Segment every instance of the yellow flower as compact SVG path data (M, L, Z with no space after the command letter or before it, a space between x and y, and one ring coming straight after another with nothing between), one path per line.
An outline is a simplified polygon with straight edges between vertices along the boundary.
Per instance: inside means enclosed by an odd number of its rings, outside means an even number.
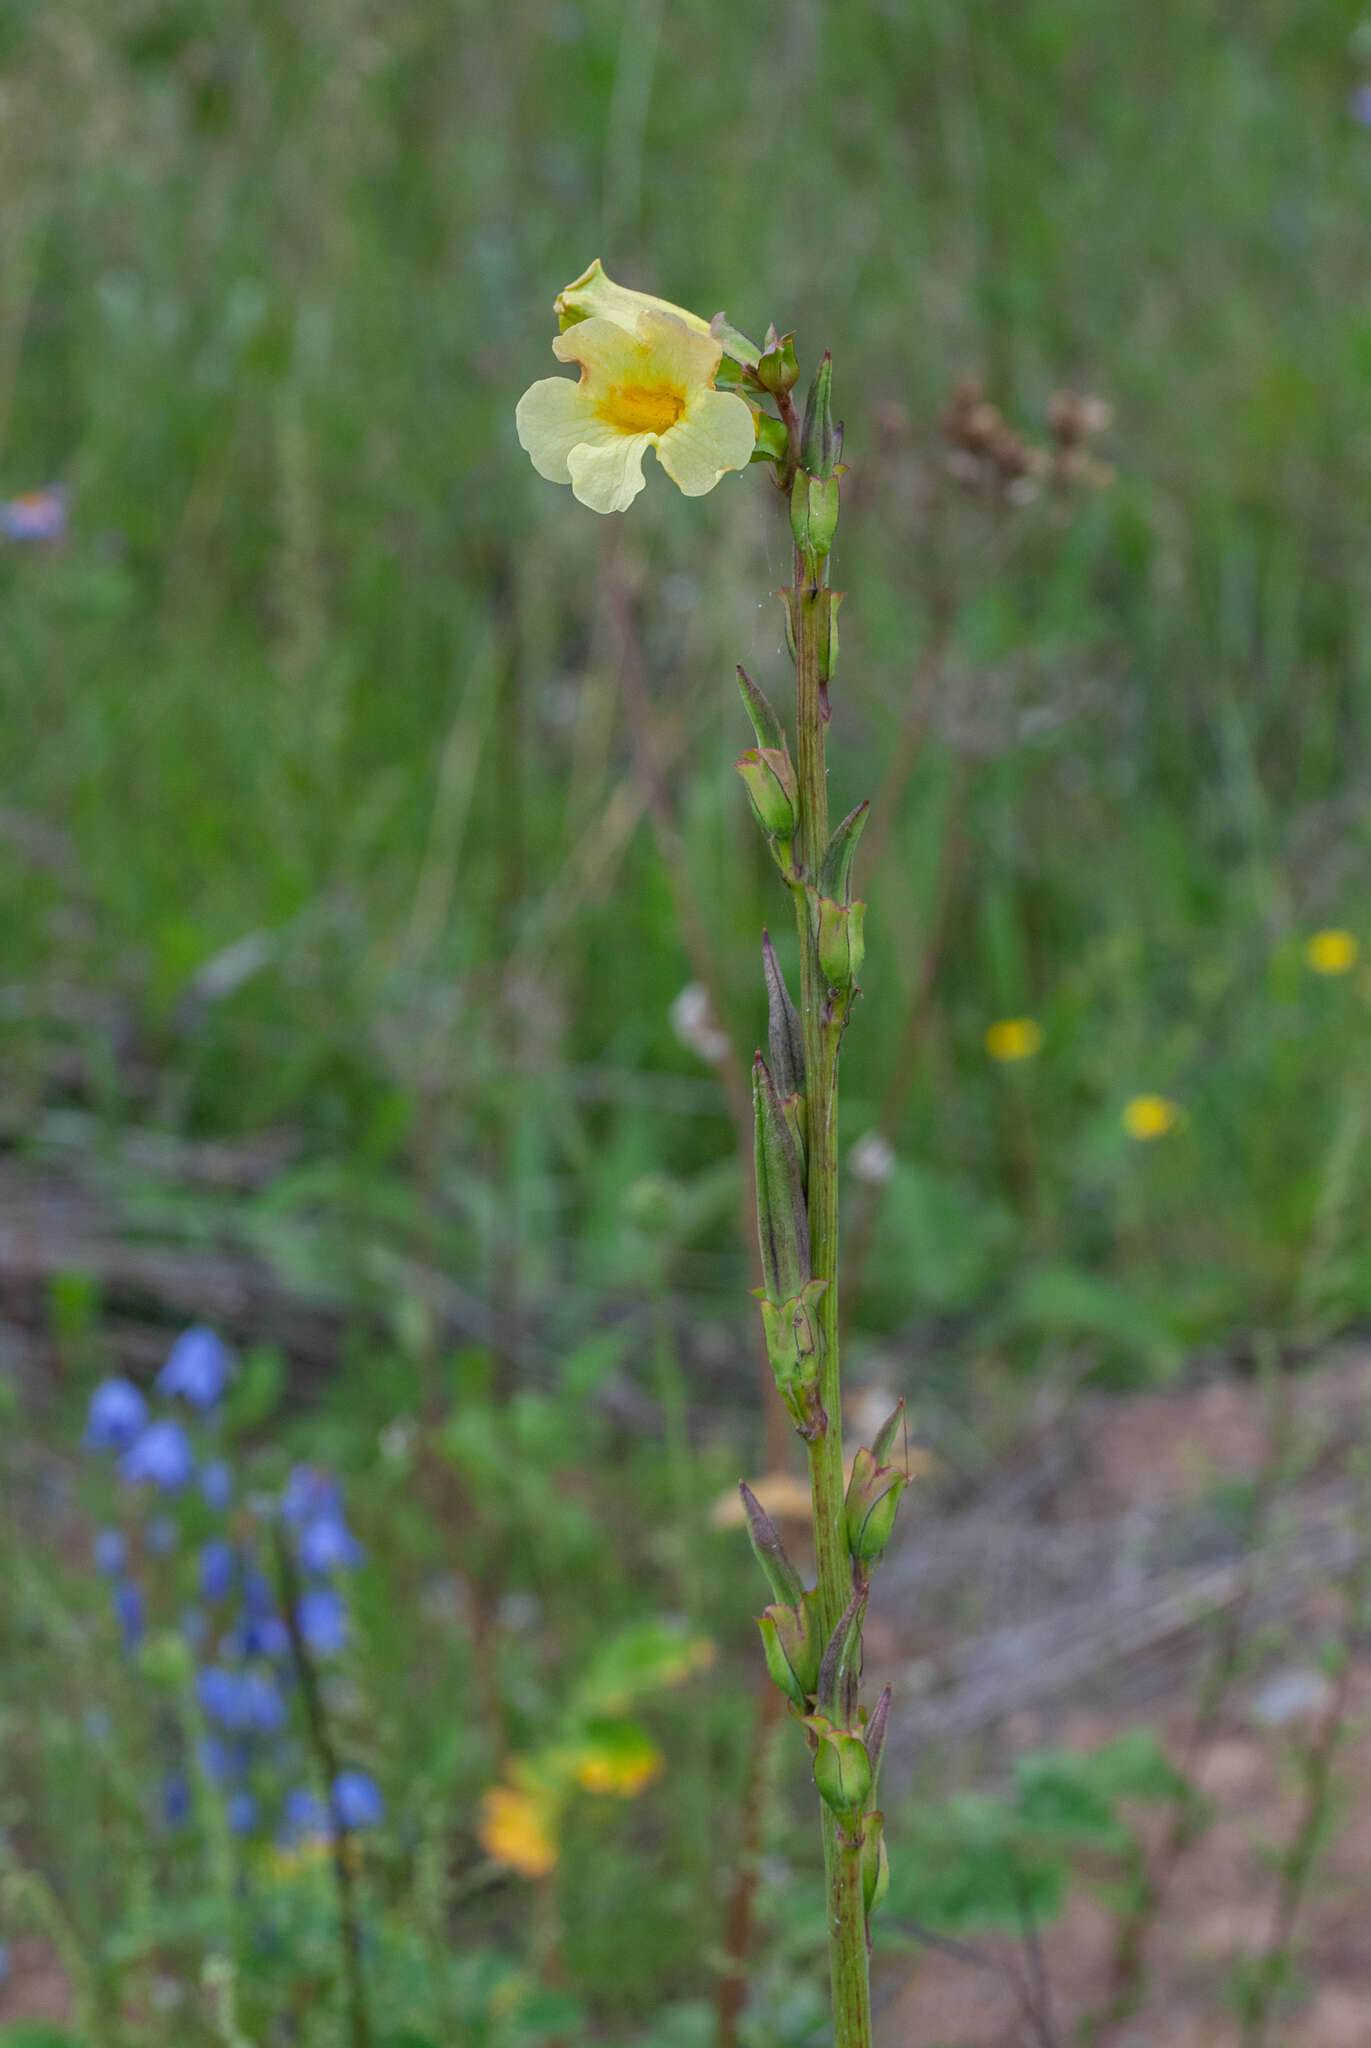
M604 272L601 261L597 257L582 275L559 294L554 305L562 330L590 317L606 317L631 333L636 333L639 315L649 310L667 314L681 321L694 332L709 336L709 323L693 312L662 299L615 284Z
M594 297L613 295L609 310L588 312L552 341L559 360L580 364L580 380L542 379L524 393L515 412L518 436L539 474L554 482L570 483L577 499L599 513L625 510L644 485L643 458L649 446L683 494L694 497L710 491L726 473L746 467L756 445L755 417L743 398L713 388L723 349L698 317L613 285L601 275ZM584 284L582 279L559 298L558 307Z
M1131 1137L1140 1142L1150 1142L1176 1131L1184 1114L1176 1103L1158 1094L1147 1093L1136 1096L1126 1104L1122 1113L1124 1128Z
M642 1730L630 1725L605 1729L588 1739L576 1757L573 1774L581 1789L598 1794L613 1794L626 1799L636 1797L661 1773L664 1764L661 1753Z
M557 1866L558 1854L551 1803L532 1791L498 1784L483 1795L478 1837L487 1854L494 1861L531 1879L546 1876Z
M1007 1063L1021 1061L1035 1056L1041 1049L1043 1042L1042 1029L1033 1018L1022 1017L1001 1019L991 1024L985 1032L985 1048L990 1057L998 1062Z
M1346 974L1355 966L1359 955L1359 945L1355 936L1343 928L1330 928L1318 931L1309 938L1304 949L1306 962L1311 970L1321 975L1334 976Z

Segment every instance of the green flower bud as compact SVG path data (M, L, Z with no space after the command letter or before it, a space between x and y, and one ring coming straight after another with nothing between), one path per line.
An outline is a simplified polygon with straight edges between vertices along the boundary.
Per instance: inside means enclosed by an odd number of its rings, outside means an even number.
M735 765L743 779L758 819L767 835L789 841L793 837L796 821L797 786L794 768L786 751L773 748L746 749Z
M822 1713L806 1717L805 1724L817 1738L813 1769L816 1788L827 1805L843 1817L859 1816L871 1788L870 1764L860 1735L849 1729L837 1727Z
M781 1303L760 1297L768 1356L783 1400L801 1432L808 1431L819 1418L818 1387L824 1343L816 1307L828 1283L813 1279L796 1295Z
M830 988L845 990L854 988L864 957L864 902L858 901L845 905L821 895L817 900L819 925L818 948L821 968Z
M763 963L768 1002L768 1047L771 1071L779 1097L804 1094L806 1074L802 1024L786 984L769 935L763 931Z
M869 801L863 801L845 816L833 834L821 862L818 883L819 892L845 904L852 901L851 875L855 850L868 819L870 808Z
M798 381L800 372L794 348L794 332L778 338L773 325L768 331L760 358L755 367L756 376L765 389L777 396L788 393Z
M907 1475L895 1465L878 1465L870 1449L863 1447L856 1454L846 1496L845 1515L848 1546L852 1556L862 1562L869 1562L884 1550L892 1533L900 1497L907 1483Z

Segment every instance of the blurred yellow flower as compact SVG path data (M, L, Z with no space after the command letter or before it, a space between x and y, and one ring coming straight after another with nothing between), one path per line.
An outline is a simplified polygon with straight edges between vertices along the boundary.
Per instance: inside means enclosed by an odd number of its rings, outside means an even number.
M613 1794L626 1799L638 1796L663 1770L662 1754L641 1729L628 1726L603 1731L590 1738L579 1752L574 1767L574 1778L582 1789L597 1794Z
M548 1875L555 1867L559 1856L551 1802L532 1791L499 1784L489 1789L482 1798L478 1838L490 1859L533 1880Z
M1178 1104L1158 1094L1147 1093L1136 1096L1126 1104L1122 1113L1122 1122L1127 1133L1137 1141L1148 1142L1158 1139L1176 1130L1181 1122L1183 1113Z
M580 364L580 380L549 378L535 383L521 398L515 413L519 439L541 476L571 486L577 499L600 514L625 510L644 486L643 458L649 447L685 496L703 495L727 473L747 466L756 444L755 416L742 397L713 389L723 349L698 317L601 280L604 292L590 292L590 273L558 298L558 311L564 314L569 293L605 303L605 311L591 311L553 339L553 351L561 361Z
M990 1025L985 1033L985 1048L990 1057L997 1062L1010 1063L1028 1059L1040 1052L1043 1042L1043 1033L1037 1021L1028 1017L999 1019Z
M1315 973L1326 976L1338 976L1350 972L1356 964L1359 954L1359 942L1352 933L1342 928L1328 928L1316 932L1307 940L1304 951L1307 965Z

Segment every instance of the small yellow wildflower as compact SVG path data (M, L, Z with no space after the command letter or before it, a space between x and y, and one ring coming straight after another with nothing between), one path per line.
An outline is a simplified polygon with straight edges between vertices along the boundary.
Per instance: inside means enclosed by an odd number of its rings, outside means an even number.
M663 1770L662 1754L642 1730L628 1725L604 1730L588 1739L577 1757L574 1769L575 1780L582 1789L595 1794L613 1794L626 1799L638 1796Z
M1032 1058L1040 1051L1043 1043L1043 1033L1037 1021L1028 1017L1000 1019L990 1025L986 1031L984 1040L986 1051L993 1060L1003 1063L1012 1063Z
M491 1860L534 1880L547 1875L556 1867L558 1852L550 1803L531 1791L498 1784L484 1793L478 1838Z
M625 510L644 486L643 456L652 447L664 469L686 496L703 495L727 473L747 466L756 444L756 424L750 407L739 396L713 388L723 349L700 318L662 301L611 284L597 264L558 297L557 309L566 329L552 340L559 360L580 364L580 380L542 379L522 395L515 413L518 436L540 476L570 485L577 499L599 513Z
M1125 1106L1121 1116L1124 1128L1131 1137L1140 1142L1150 1142L1176 1131L1182 1119L1182 1111L1176 1103L1158 1094L1148 1093L1133 1097Z
M1323 976L1338 976L1351 972L1359 957L1359 942L1352 933L1342 928L1327 928L1314 933L1307 941L1304 949L1306 962L1312 971Z

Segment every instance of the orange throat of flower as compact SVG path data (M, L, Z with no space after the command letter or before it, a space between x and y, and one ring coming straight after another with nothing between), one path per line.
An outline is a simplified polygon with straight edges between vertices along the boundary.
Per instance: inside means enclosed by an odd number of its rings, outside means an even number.
M600 417L617 430L626 434L663 434L675 425L685 411L685 399L683 393L668 385L646 385L625 384L612 387L597 408Z

